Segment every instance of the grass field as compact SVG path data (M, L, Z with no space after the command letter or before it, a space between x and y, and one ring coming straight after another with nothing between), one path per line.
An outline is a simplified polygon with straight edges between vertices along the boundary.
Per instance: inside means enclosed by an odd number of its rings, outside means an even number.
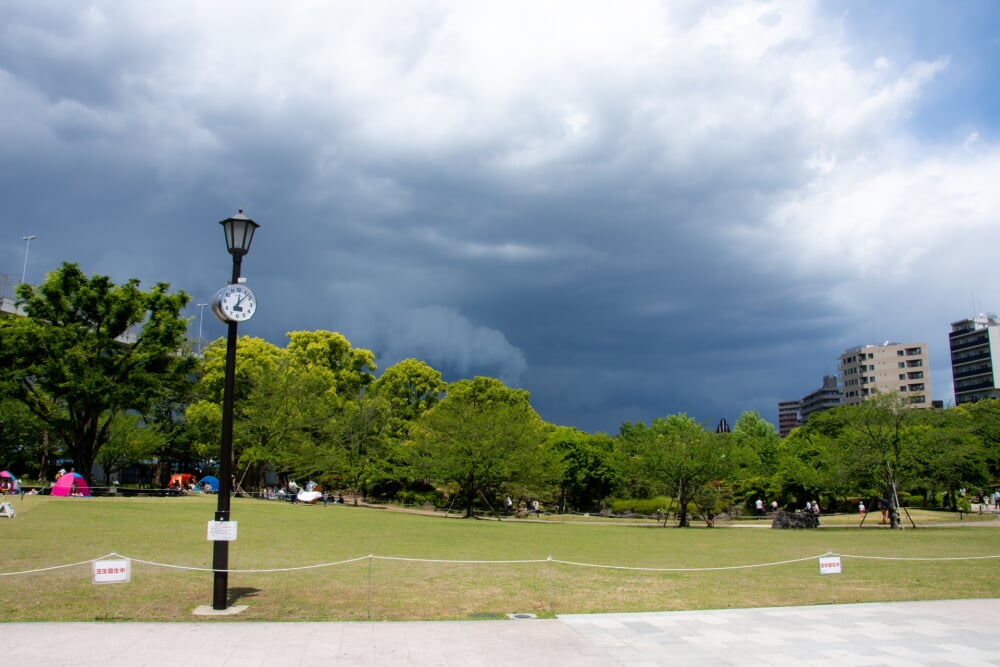
M827 516L820 530L779 531L737 521L712 530L660 528L653 522L608 522L591 518L481 521L345 506L308 506L236 498L232 505L232 519L238 522L238 540L230 545L231 570L291 570L230 573L230 602L249 606L240 616L211 618L212 622L267 620L413 620L489 618L511 613L539 614L697 609L1000 596L1000 533L986 517L913 512L918 530L888 531L872 516L861 530L856 516ZM7 621L65 620L190 621L194 607L212 603L212 572L179 568L211 568L212 546L205 536L215 508L215 497L70 499L30 496L12 500L18 516L0 521L0 601ZM133 559L131 582L112 585L92 585L90 561L113 552ZM820 576L817 557L828 552L842 555L843 574ZM8 575L85 561L71 567Z

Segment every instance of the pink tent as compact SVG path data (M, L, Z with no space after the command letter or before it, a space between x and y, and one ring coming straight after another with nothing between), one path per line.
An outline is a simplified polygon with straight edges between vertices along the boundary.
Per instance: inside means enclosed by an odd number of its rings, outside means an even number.
M90 492L89 487L84 477L78 473L71 472L63 475L56 481L51 492L51 496L90 496Z

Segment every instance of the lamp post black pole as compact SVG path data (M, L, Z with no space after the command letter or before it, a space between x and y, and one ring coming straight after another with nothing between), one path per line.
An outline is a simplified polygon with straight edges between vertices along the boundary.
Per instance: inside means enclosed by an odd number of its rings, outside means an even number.
M213 305L216 316L228 326L220 451L218 499L215 522L228 522L230 518L230 505L233 488L233 432L236 354L238 337L238 319L245 319L253 314L253 300L249 311L243 311L240 306L244 299L253 295L248 292L234 304L226 305L225 300L231 287L227 287L216 294ZM238 214L220 222L226 237L227 249L233 258L231 286L240 284L242 258L249 250L255 230L259 227L257 223L245 216L241 208ZM213 610L222 611L228 609L228 571L229 541L216 539L213 548Z
M229 521L232 486L232 445L236 352L238 336L238 322L229 322L228 327L222 421L218 500L215 521ZM214 582L213 595L213 610L224 610L228 608L228 567L229 545L228 541L219 540L214 542L213 557ZM233 270L231 284L237 284L240 277L241 269L242 255L233 254Z

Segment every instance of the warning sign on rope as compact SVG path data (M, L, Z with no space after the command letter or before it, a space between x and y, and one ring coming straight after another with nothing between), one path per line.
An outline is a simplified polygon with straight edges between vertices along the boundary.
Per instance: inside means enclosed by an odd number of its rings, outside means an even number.
M117 559L113 560L101 560L93 561L92 572L92 580L94 584L124 583L130 581L131 571L129 559Z
M839 574L842 572L841 565L841 560L839 556L819 557L820 575L831 574Z

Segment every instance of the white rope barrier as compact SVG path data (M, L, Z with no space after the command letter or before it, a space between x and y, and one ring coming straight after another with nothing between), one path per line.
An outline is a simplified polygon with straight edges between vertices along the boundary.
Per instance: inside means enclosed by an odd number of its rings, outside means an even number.
M174 565L132 558L132 562L158 567L191 571L241 573L273 573L325 568L357 562L370 558L372 556L363 556L355 558L341 561L302 566L297 566L282 568L261 569L217 570L213 568Z
M551 557L547 559L511 560L455 560L433 559L424 559L384 556L376 556L374 555L370 557L377 560L419 562L445 564L523 564L542 563L550 561Z
M92 559L78 562L29 570L5 573L0 573L0 577L30 574L72 567L91 564L94 561L116 555L112 552L111 554Z
M813 560L819 556L810 556L803 558L773 562L744 565L692 568L660 568L619 566L591 564L559 560L553 560L553 562L572 566L594 568L635 571L658 572L703 572L746 569L776 566Z
M511 560L462 560L430 559L369 555L338 561L309 565L278 568L238 569L218 570L208 567L185 566L133 558L113 552L97 558L65 564L20 571L0 573L1 577L33 574L90 564L94 561L112 557L129 558L132 562L157 567L187 571L210 572L220 571L235 574L267 574L318 569L354 563L366 560L377 560L442 564L509 565L552 563L576 567L629 571L690 573L741 570L786 565L814 560L827 556L839 556L843 559L859 559L889 561L908 561L939 562L1000 559L1000 555L945 557L893 557L827 553L818 555L779 561L727 566L688 568L669 568L626 566L586 563L556 559L550 556L545 559Z
M840 554L841 558L850 558L874 560L916 561L955 561L976 560L995 559L1000 558L1000 555L975 556L959 557L887 557L856 555Z

